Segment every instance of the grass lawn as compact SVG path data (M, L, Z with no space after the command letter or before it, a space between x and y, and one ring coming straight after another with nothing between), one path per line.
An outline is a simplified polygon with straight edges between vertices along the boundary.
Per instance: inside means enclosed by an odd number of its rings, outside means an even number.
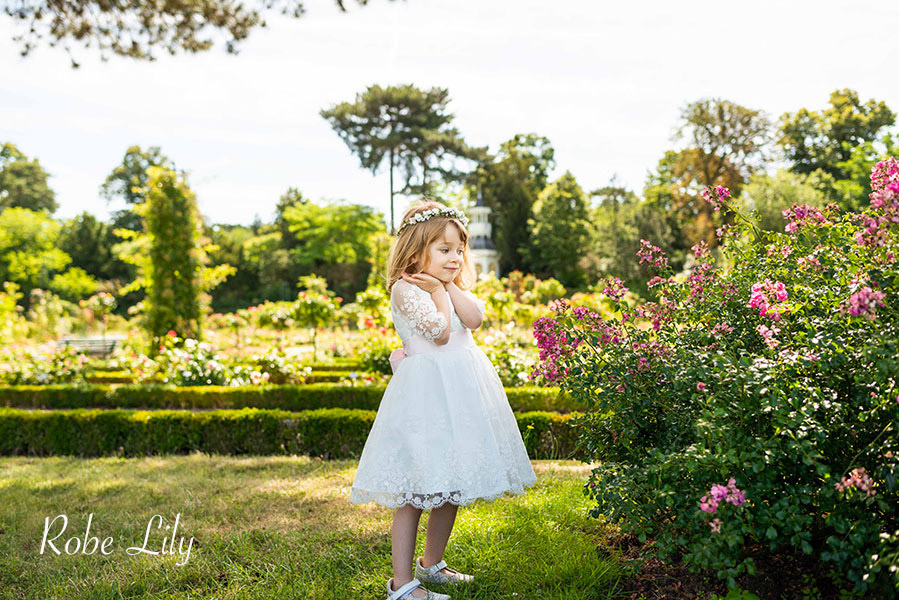
M390 529L393 511L376 505L352 505L348 500L357 460L324 461L301 456L234 457L196 455L137 458L0 457L0 598L57 598L93 600L121 598L250 599L258 598L338 600L386 598L385 581L391 576ZM620 562L604 548L608 528L585 515L590 505L581 488L590 467L576 461L535 460L538 483L525 494L460 507L445 558L450 565L476 576L477 582L463 588L428 586L458 599L528 599L578 600L615 597L619 590ZM114 539L105 547L109 555L64 552L66 539L82 539L91 513L90 537ZM53 542L63 555L40 551L46 520L61 514L68 516L67 530ZM130 547L159 551L178 512L180 516L175 542L168 554L127 554ZM420 520L416 555L423 555L427 510ZM148 524L157 513L166 519L161 530L158 517L144 545ZM50 538L62 529L62 518L52 524Z

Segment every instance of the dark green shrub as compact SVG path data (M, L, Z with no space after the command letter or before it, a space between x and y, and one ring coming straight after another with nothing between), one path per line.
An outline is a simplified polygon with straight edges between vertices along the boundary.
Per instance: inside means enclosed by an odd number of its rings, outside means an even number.
M0 455L48 456L53 455L100 456L107 455L132 456L155 454L180 454L198 451L221 454L303 454L328 458L359 458L375 417L376 411L333 408L296 412L256 409L202 411L170 410L148 411L83 409L43 411L0 408ZM528 439L528 453L533 458L569 458L577 455L570 424L572 416L552 413L529 412L516 415L520 429Z

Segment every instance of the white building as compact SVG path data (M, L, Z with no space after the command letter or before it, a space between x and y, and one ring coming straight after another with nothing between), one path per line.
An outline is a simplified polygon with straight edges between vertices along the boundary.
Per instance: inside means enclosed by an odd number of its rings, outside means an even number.
M489 216L493 211L484 204L482 194L479 189L476 204L470 211L470 221L468 225L470 255L478 278L484 273L492 272L495 276L499 277L499 254L491 238L492 226L489 221Z

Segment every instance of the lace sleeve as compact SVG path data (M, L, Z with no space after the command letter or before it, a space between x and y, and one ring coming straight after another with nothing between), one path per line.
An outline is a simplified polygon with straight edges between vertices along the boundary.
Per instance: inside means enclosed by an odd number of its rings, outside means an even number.
M428 293L414 285L403 282L397 282L394 286L392 297L395 307L408 321L414 332L432 342L441 336L448 325L445 315L438 311Z

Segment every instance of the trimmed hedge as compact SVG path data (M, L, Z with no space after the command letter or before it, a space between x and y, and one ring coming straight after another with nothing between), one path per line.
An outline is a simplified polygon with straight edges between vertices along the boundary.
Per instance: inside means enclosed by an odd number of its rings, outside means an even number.
M376 415L375 411L334 408L295 412L255 409L203 411L171 410L149 411L84 409L47 411L0 408L0 455L48 456L52 455L99 456L137 456L163 454L183 454L200 451L212 454L301 454L326 458L359 458ZM533 459L551 458L555 459L578 458L576 448L576 429L568 424L575 413L566 415L534 411L515 415L529 455Z
M98 371L84 376L87 382L93 384L137 384L134 377L129 371ZM306 379L306 383L316 383L337 382L350 374L351 370L339 370L317 371L313 371Z
M359 371L363 370L362 365L355 359L346 358L348 359L336 359L332 362L324 363L312 363L311 365L313 372L320 371Z
M338 408L376 410L385 391L385 386L346 386L330 383L236 387L208 386L185 387L154 385L80 385L12 386L0 387L0 406L37 409L90 408L180 409L237 409L249 407L298 411L326 408ZM565 393L561 393L558 388L516 387L505 389L512 410L516 412L537 411L570 412L582 408Z

